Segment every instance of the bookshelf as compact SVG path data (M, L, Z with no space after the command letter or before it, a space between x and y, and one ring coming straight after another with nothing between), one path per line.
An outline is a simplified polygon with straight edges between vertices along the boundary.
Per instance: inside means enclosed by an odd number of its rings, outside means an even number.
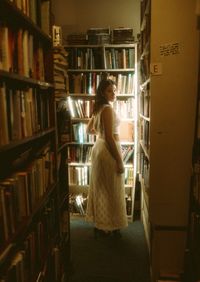
M188 229L186 247L185 257L184 280L186 282L190 282L200 281L199 260L200 255L199 240L199 233L200 219L199 221L200 215L200 204L199 172L200 174L199 167L200 156L199 154L200 126L199 116L200 110L200 82L199 78L200 70L200 65L198 61L198 83L197 81L198 90L196 104L196 108L195 127L193 147L192 158L192 170L190 191L189 204ZM199 13L197 14L198 26L198 31L200 27L199 22Z
M188 202L192 161L191 157L194 132L195 108L197 88L196 86L197 76L197 35L195 13L195 4L182 1L180 6L180 1L169 1L161 4L156 0L141 1L141 21L140 52L140 79L139 110L139 166L139 176L142 189L141 199L141 216L149 249L152 278L152 281L157 281L160 277L165 278L175 276L180 278L183 272L184 262L184 256L188 223ZM176 11L181 9L181 13L177 15ZM186 25L185 16L188 20ZM187 39L190 33L190 40Z
M67 192L61 191L59 184L66 176L59 168L60 161L58 143L55 108L52 47L50 11L51 11L51 1L14 1L2 0L0 4L0 15L1 19L0 28L0 47L1 53L0 62L0 187L0 281L6 281L62 281L66 276L66 270L69 266L68 262L69 248L66 243L69 239L69 220Z
M71 140L68 145L68 167L70 188L71 194L82 193L86 199L87 195L87 189L89 185L90 163L90 153L96 137L85 134L86 125L93 112L93 106L96 89L101 79L108 77L116 81L118 91L117 98L113 105L114 108L118 113L121 118L120 134L125 166L125 183L127 206L127 214L129 218L133 217L135 174L136 176L137 134L136 126L137 122L137 48L137 44L98 44L92 45L88 44L86 45L64 45L69 55L68 77L69 85L69 90L68 103L71 115Z

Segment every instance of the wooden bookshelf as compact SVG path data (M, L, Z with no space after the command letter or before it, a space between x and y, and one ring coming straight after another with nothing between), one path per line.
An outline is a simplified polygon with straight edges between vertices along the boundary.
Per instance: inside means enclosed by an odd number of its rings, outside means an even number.
M66 226L67 214L69 217L67 197L61 199L59 184L66 176L62 172L58 173L59 160L56 123L53 70L52 44L50 20L51 5L50 1L15 1L1 0L0 5L0 15L1 19L0 28L1 39L0 44L1 55L0 62L0 158L0 225L1 229L0 240L0 281L39 281L40 277L48 281L62 281L69 270L69 224ZM64 145L60 150L64 156ZM63 260L63 249L66 253ZM46 24L42 21L46 17Z
M89 183L89 178L90 164L88 164L92 146L95 141L93 136L86 136L85 131L85 127L92 114L93 104L97 86L102 78L108 77L116 81L118 90L116 102L114 103L113 107L122 111L117 113L122 117L123 125L127 124L125 131L132 130L132 136L127 140L123 139L121 144L124 151L129 147L133 148L132 156L129 160L128 164L125 163L125 181L127 198L131 198L131 207L129 207L129 219L133 218L134 191L136 170L136 156L137 142L136 137L137 111L137 73L136 69L137 57L137 44L102 44L100 45L66 45L65 48L69 55L68 71L69 81L69 107L73 107L71 115L71 140L68 147L68 167L70 182L70 190L72 194L78 194L82 193L87 194ZM78 170L86 169L86 185L77 179L73 179L72 175L76 174ZM84 136L83 140L78 137L75 140L74 134L79 127ZM80 155L80 161L72 159L69 155ZM83 154L88 154L84 158L88 161L84 163L82 158ZM128 108L132 109L129 114ZM124 134L122 130L120 134Z

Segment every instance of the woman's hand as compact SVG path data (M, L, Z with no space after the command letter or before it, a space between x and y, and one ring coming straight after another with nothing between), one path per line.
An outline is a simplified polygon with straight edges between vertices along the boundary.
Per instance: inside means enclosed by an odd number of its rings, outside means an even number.
M94 116L92 116L89 121L86 128L86 133L89 134L95 134L93 135L97 134L97 133L94 128Z
M124 165L122 161L118 162L116 162L117 166L117 173L121 174L124 173Z

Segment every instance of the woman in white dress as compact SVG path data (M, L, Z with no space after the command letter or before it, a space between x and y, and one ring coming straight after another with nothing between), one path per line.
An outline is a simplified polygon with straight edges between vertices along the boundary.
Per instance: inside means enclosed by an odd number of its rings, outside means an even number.
M96 94L93 114L88 124L87 129L87 134L97 134L98 136L92 150L91 161L91 168L90 183L86 216L86 220L94 223L95 236L108 236L113 235L119 237L121 236L120 229L125 227L128 225L127 220L125 200L124 179L124 168L119 140L119 125L120 121L112 107L111 104L116 99L116 87L115 82L109 79L104 79L99 84Z

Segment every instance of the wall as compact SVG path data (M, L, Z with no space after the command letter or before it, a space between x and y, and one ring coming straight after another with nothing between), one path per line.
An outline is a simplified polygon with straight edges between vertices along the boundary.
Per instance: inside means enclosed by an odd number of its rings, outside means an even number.
M66 38L66 35L72 32L86 32L88 28L93 27L108 27L113 28L121 26L126 27L132 27L133 29L135 38L139 32L140 20L140 0L109 0L111 1L103 0L99 1L87 0L52 0L52 7L53 13L55 17L55 25L62 25L63 35L63 39Z
M151 207L151 219L155 224L162 225L174 225L187 226L188 207L192 157L192 151L194 132L198 69L198 32L196 27L195 0L167 0L164 4L159 0L153 0L151 18L152 18L151 33L151 63L161 63L162 69L161 75L152 75L151 80L151 129L150 133L151 155L150 189ZM160 51L160 47L164 46L166 47L176 43L180 46L177 54L170 53L163 55Z

